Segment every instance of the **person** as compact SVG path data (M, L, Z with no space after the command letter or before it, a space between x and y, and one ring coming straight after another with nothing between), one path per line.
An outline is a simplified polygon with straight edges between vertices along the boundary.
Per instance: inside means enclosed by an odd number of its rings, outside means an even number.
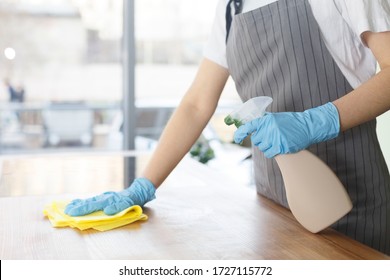
M23 86L22 85L18 85L16 88L16 97L14 101L16 102L23 103L25 100L25 90Z
M21 86L14 87L9 80L10 79L4 79L4 83L8 91L9 95L9 101L12 102L20 102L20 103L24 102L25 95L25 91L23 87Z
M274 100L265 116L247 123L235 131L234 139L237 144L250 134L253 147L253 157L257 192L288 208L282 177L273 157L278 154L292 153L305 149L312 151L332 168L346 188L353 203L353 210L331 226L336 230L386 254L390 254L390 181L389 172L378 142L376 131L376 117L390 109L390 1L386 0L278 0L220 0L213 28L195 79L161 135L158 146L140 178L135 179L131 186L121 192L107 192L92 198L72 201L66 208L66 213L74 216L83 215L99 210L113 214L134 204L142 205L155 198L155 191L190 149L212 116L229 75L233 78L242 102L259 95L271 96ZM380 67L380 71L376 72L376 62Z
M9 80L10 79L4 79L4 85L6 86L9 96L9 100L10 102L14 102L17 97L17 93L15 89Z

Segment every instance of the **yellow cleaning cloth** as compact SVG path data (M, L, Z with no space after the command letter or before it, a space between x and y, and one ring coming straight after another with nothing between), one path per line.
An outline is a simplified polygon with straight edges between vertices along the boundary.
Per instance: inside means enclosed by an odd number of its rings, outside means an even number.
M139 220L147 220L147 215L143 214L141 207L137 205L130 207L114 215L107 215L102 211L98 211L84 216L74 217L65 214L64 211L65 208L68 203L67 201L55 201L45 207L43 212L45 216L49 219L53 227L67 227L67 226L81 230L89 229L91 228L100 231L105 231L109 230L132 223Z

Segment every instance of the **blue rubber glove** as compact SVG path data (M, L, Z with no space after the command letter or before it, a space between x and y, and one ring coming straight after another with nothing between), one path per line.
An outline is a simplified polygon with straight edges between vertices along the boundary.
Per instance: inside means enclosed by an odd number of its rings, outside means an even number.
M263 117L255 119L239 127L234 135L234 139L235 143L241 143L250 133L252 142L255 145L264 153L267 158L271 158L279 154L294 153L304 149L313 144L328 140L338 136L340 129L339 115L336 107L330 102L321 106L306 110L303 112L294 112L266 113Z
M119 192L106 192L100 195L86 199L76 199L67 205L64 212L68 215L73 216L82 216L96 211L103 210L106 215L113 215L131 206L136 205L142 206L155 198L155 187L148 179L142 178L136 178L133 182L127 189Z

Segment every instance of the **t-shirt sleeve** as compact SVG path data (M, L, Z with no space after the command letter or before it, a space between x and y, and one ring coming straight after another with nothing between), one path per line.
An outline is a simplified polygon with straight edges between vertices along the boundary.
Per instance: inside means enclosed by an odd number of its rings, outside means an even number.
M217 5L216 15L212 27L211 32L204 48L203 53L204 57L216 63L225 68L228 68L227 64L226 55L226 47L225 40L226 34L225 15L225 11L227 3L227 0L220 0Z
M366 31L379 32L390 31L390 0L334 0L346 22L357 36L361 37L362 33Z

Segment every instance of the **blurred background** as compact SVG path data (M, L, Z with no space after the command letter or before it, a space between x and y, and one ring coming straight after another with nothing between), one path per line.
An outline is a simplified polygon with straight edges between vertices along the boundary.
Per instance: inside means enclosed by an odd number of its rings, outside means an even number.
M130 150L151 151L172 112L186 91L193 79L212 25L218 0L135 0L132 8L126 8L124 0L0 0L0 194L26 193L42 185L48 169L58 167L50 172L57 178L75 177L82 178L90 171L90 189L84 183L85 190L104 190L113 186L120 188L127 184L125 179L136 176L136 172L128 175L129 169L140 169L139 165L123 161L123 154ZM231 79L229 80L216 113L190 154L193 158L234 178L237 182L252 185L249 147L231 144L234 128L225 126L222 119L240 102ZM386 158L390 160L389 113L378 120L378 131ZM44 155L62 155L77 152L77 158L65 162L55 161L60 157L42 160ZM90 153L122 153L122 157L105 158L100 161L89 158ZM4 192L4 186L16 185L22 189L30 183L28 190L15 191L15 187ZM101 176L107 173L107 180L92 178L97 169ZM60 182L54 181L49 184L61 186ZM134 28L127 24L134 21ZM36 170L31 173L32 164ZM99 167L91 168L99 162ZM30 158L38 155L42 158ZM65 173L68 167L71 173ZM86 166L93 169L82 169ZM35 181L35 187L30 186Z
M90 192L124 188L141 170L148 159L134 155L131 151L152 151L168 119L193 80L211 29L218 0L185 1L181 0L138 0L126 2L119 0L0 0L0 195L14 195L56 193L70 191ZM189 156L202 163L228 174L234 174L238 181L251 184L250 160L246 159L250 154L249 148L231 144L234 128L225 125L222 118L240 102L231 79L229 80L217 111Z
M125 49L122 43L124 18L123 1L113 0L90 1L86 0L1 0L0 5L0 92L1 120L0 153L26 152L51 149L78 148L123 150L122 132L123 118L122 105L124 93L122 63L124 54L135 51L135 96L137 136L157 139L168 117L192 81L198 64L202 57L203 47L208 37L214 15L217 0L184 1L176 0L139 0L135 2L134 15L135 27L135 49ZM238 100L233 87L229 87L224 95L225 100Z

